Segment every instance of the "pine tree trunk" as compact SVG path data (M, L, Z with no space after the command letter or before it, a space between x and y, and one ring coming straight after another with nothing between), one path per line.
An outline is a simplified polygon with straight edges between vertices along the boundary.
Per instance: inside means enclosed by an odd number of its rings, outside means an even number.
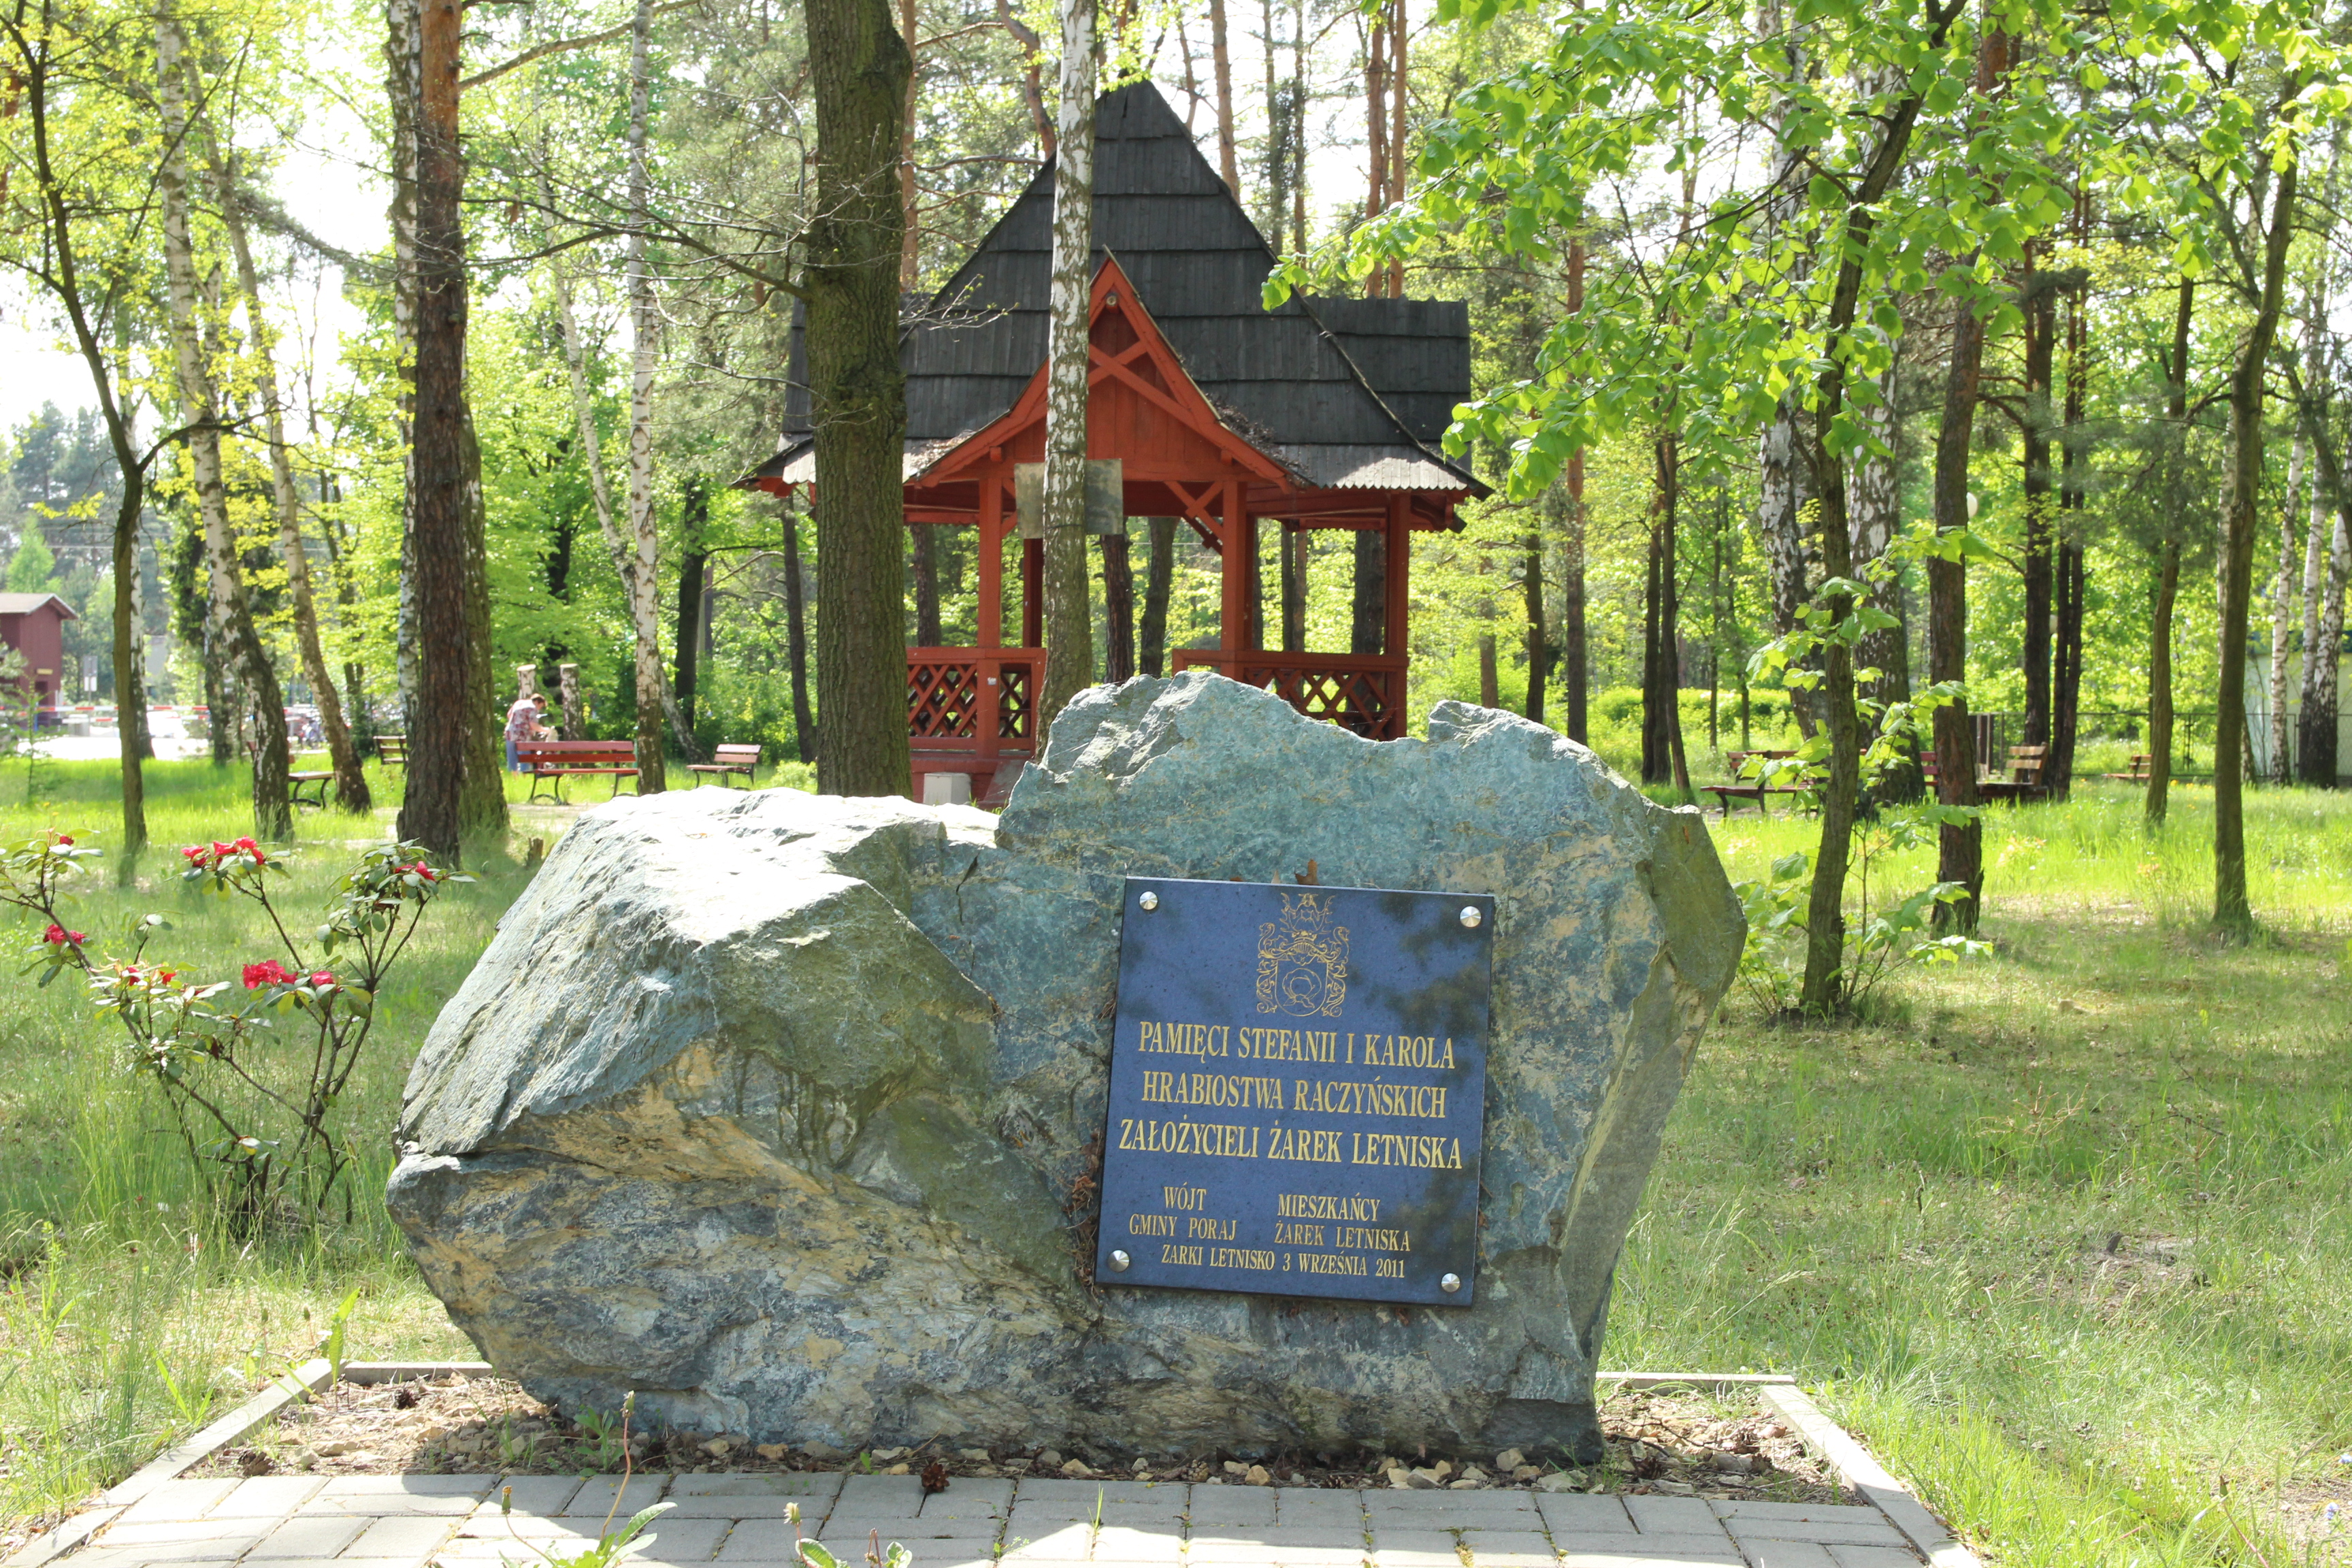
M2066 309L2065 395L2060 432L2059 521L2053 577L2053 728L2042 777L2053 800L2070 797L2078 731L2087 572L2084 536L2087 465L2084 431L2088 386L2087 311L2084 287L2069 291ZM2077 244L2087 241L2087 195L2078 196L2075 212Z
M2172 644L2181 563L2181 536L2185 524L2185 463L2190 338L2195 283L2185 276L2179 283L2168 372L2168 395L2164 503L2166 536L2158 547L2158 580L2152 605L2149 653L2150 764L2144 815L2150 826L2161 826L2168 816L2175 714L2172 676Z
M795 721L795 744L798 760L805 763L815 763L819 754L819 737L809 698L805 591L798 512L789 497L782 504L782 538L784 561L788 671Z
M254 706L252 789L257 837L289 841L295 835L288 788L289 755L282 692L251 620L222 470L219 402L201 342L185 150L189 131L181 25L167 10L157 21L158 98L166 145L159 173L170 335L187 437L187 451L202 524L211 607L225 637L225 663ZM226 715L215 713L215 728Z
M938 535L935 526L918 524L908 527L911 548L911 569L916 611L916 645L919 647L942 647L942 630L938 567Z
M815 212L808 237L806 342L814 418L819 612L816 629L816 704L825 730L817 758L821 789L841 795L899 795L908 789L909 765L905 701L903 459L906 425L905 383L898 345L900 221L896 161L910 55L894 25L888 0L814 0L805 9L819 142Z
M709 556L698 534L691 537L680 552L673 658L673 689L680 715L690 731L697 722L701 647L704 637L704 603L708 590ZM690 505L694 492L689 489L688 499Z
M1139 633L1139 666L1143 674L1157 677L1166 673L1166 616L1171 584L1173 545L1179 520L1171 516L1147 519L1149 544L1145 590Z
M1385 573L1385 537L1379 529L1364 528L1354 532L1350 651L1353 655L1374 655L1382 653L1386 601Z
M1054 190L1045 430L1045 608L1047 658L1035 729L1041 744L1047 728L1067 701L1095 679L1087 564L1087 478L1091 287L1094 273L1093 205L1094 110L1097 68L1094 0L1060 0L1063 48Z
M1675 432L1662 429L1653 439L1654 486L1647 553L1643 678L1642 778L1644 784L1666 783L1673 772L1674 731L1679 728L1678 615L1675 536L1679 500L1679 448Z
M457 0L422 0L419 51L421 99L417 118L415 389L407 584L415 606L415 693L408 711L408 767L398 833L456 862L462 854L464 801L472 705L478 696L467 564L469 539L465 364L468 304L460 212L464 172L457 126L462 10Z
M2271 171L2277 191L2263 242L2263 274L2255 281L2255 309L2230 376L2230 462L2222 492L2222 580L2221 584L2221 687L2216 693L2216 739L2213 742L2213 923L2237 937L2253 931L2253 906L2246 899L2246 635L2253 596L2253 540L2260 530L2263 489L2263 395L2286 289L2286 249L2295 216L2295 162L2289 160Z
M2054 420L2052 405L2055 325L2055 294L2032 268L2033 250L2029 247L2023 316L2023 356L2025 418L2021 435L2025 536L2021 555L2023 602L2021 660L2024 694L2021 744L2047 745L2050 740L2053 544L2056 521L2051 452Z
M1289 529L1276 522L1276 538L1279 553L1278 574L1281 606L1281 648L1288 654L1305 651L1305 613L1306 567L1302 552L1308 535L1305 529Z
M1100 542L1106 618L1105 680L1115 684L1132 678L1136 672L1135 598L1128 534L1123 532L1103 535Z
M1935 463L1932 499L1934 524L1939 535L1965 529L1969 522L1969 452L1980 391L1984 325L1964 302L1958 306ZM1928 562L1928 678L1931 683L1965 683L1967 677L1966 561L1932 559ZM1960 900L1938 906L1938 922L1969 933L1976 929L1983 892L1980 822L1939 826L1937 880L1958 883L1967 890ZM1965 696L1937 710L1934 721L1939 803L1948 805L1979 805L1973 725Z
M320 725L333 771L336 798L341 810L363 816L373 809L372 796L321 644L315 594L301 534L299 504L284 425L282 402L274 363L275 332L270 326L231 168L218 139L207 124L204 140L246 307L271 471L273 497L300 663L320 710Z
M2273 169L2274 204L2266 231L2254 312L2242 340L2229 390L2230 450L2222 513L2223 569L2215 771L2215 922L2232 936L2250 933L2253 925L2247 888L2244 839L2242 753L2246 738L2245 686L2252 561L2259 526L2267 363L2283 309L2286 259L2295 209L2297 164L2290 158Z
M2078 731L2080 688L2082 676L2087 568L2085 548L2081 542L2062 539L2059 544L2054 574L2053 717L2051 740L2043 776L2053 800L2070 797Z
M1220 172L1230 191L1238 196L1240 193L1233 85L1227 21L1224 0L1209 0Z
M1543 535L1540 528L1525 534L1522 543L1522 589L1528 627L1526 635L1527 683L1524 714L1533 722L1545 723L1547 679L1550 653L1547 638Z

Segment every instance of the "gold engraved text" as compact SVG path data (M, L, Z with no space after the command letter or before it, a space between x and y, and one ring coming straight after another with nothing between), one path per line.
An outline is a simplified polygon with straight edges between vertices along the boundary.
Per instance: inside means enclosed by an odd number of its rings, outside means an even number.
M1324 1114L1430 1119L1443 1121L1447 1117L1447 1087L1391 1083L1378 1080L1321 1080L1296 1079L1292 1110Z
M1118 1148L1123 1151L1248 1159L1259 1158L1261 1127L1196 1122L1187 1120L1170 1121L1121 1118Z
M1150 1069L1144 1070L1141 1099L1145 1102L1202 1106L1206 1107L1284 1110L1282 1081L1278 1078L1203 1073L1186 1073Z
M1277 1215L1282 1218L1330 1220L1370 1224L1378 1221L1381 1200L1376 1198L1315 1194L1278 1194L1277 1198Z

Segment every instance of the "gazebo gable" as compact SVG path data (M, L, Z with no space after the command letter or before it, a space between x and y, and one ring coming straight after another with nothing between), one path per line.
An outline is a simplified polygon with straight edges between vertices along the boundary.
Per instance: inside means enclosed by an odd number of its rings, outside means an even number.
M1160 487L1167 500L1137 515L1182 515L1202 527L1203 536L1213 541L1213 490L1224 479L1244 478L1291 489L1293 479L1278 462L1227 426L1188 373L1116 257L1102 260L1090 289L1087 430L1090 457L1121 458L1128 487ZM978 481L983 470L1007 463L1043 460L1049 365L1040 365L1009 410L942 455L909 479L910 502L925 489Z

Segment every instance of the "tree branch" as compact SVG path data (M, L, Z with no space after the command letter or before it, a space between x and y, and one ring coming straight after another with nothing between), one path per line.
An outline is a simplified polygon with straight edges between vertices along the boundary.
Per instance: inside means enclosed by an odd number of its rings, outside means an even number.
M593 47L622 37L631 32L635 22L628 22L592 34L551 41L532 47L508 60L459 80L459 92L485 85L521 67L553 55ZM653 7L653 14L658 16L698 5L700 0L668 0Z

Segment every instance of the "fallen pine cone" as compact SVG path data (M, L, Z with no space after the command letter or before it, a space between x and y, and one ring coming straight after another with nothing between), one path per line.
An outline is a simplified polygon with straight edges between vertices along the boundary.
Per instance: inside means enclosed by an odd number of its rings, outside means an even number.
M950 1482L947 1468L943 1459L935 1458L923 1468L920 1474L920 1483L923 1493L927 1495L943 1491L948 1489Z

